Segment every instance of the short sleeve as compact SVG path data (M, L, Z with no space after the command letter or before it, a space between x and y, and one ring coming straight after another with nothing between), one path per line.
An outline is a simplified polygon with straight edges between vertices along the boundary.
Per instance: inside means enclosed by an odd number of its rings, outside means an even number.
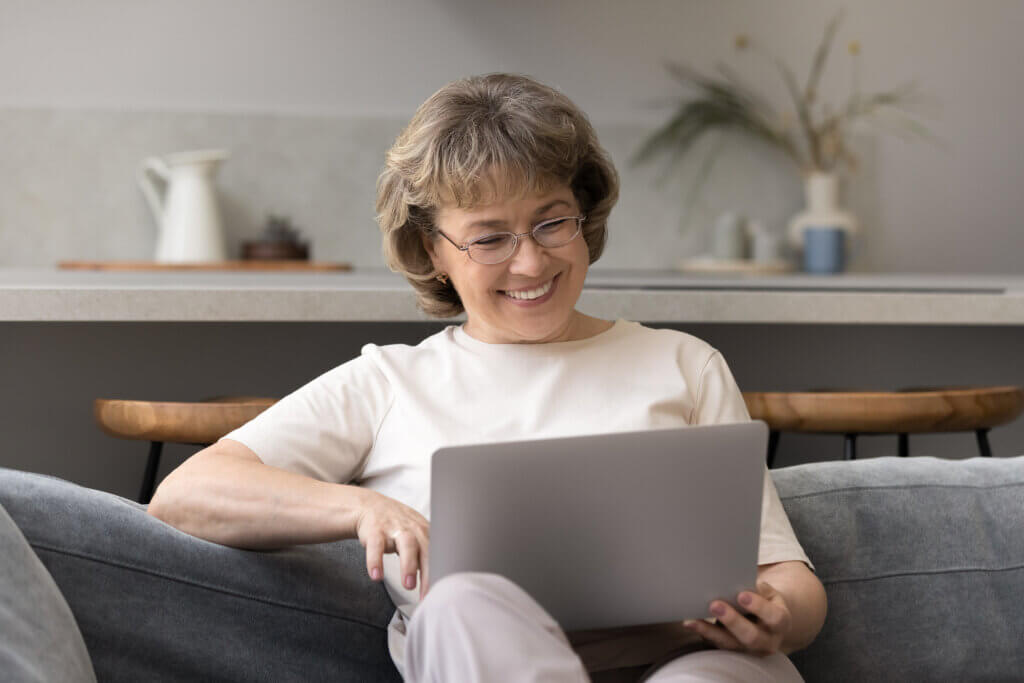
M739 388L721 353L715 350L707 360L699 380L692 424L718 424L750 421L749 413ZM765 466L762 505L761 531L758 558L759 565L788 561L802 561L814 569L797 539L780 500L768 469Z
M252 420L223 437L240 442L252 450L266 464L331 483L348 483L357 477L373 445L375 436L393 400L391 389L384 375L370 357L364 355L328 371L282 399Z
M714 349L704 365L698 383L696 400L690 424L718 424L750 421L750 417L741 393L729 368L720 352Z

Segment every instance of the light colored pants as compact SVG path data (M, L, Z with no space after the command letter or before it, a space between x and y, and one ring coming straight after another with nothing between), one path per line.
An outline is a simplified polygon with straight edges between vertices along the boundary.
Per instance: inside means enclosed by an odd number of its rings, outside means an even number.
M565 634L551 616L524 591L507 579L493 574L468 573L449 576L431 588L426 598L417 607L409 626L405 657L405 680L412 682L448 683L454 681L507 682L586 682L591 680L580 659L571 647ZM702 650L632 673L632 680L663 682L725 681L738 683L777 682L802 682L802 677L784 654L762 657L720 650Z

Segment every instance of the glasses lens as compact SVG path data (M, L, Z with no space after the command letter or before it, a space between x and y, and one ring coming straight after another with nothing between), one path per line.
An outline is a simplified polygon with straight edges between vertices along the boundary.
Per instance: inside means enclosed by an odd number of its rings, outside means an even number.
M556 247L563 246L576 237L580 229L580 220L575 217L566 217L544 222L535 227L532 234L537 243L545 247Z
M498 233L484 237L469 245L468 252L471 259L482 264L495 264L503 261L511 255L515 244L515 236L511 233Z

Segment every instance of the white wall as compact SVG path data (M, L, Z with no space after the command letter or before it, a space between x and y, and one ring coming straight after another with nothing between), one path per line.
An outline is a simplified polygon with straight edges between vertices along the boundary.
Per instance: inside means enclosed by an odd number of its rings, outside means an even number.
M143 156L201 144L230 144L236 153L222 177L235 241L253 234L266 210L289 211L315 240L317 258L352 260L361 265L380 263L372 227L372 186L385 148L419 103L442 84L461 75L498 70L526 72L563 90L590 114L623 173L623 200L613 218L614 235L604 265L662 267L704 248L700 232L682 237L678 181L654 189L655 167L633 170L625 162L645 134L669 113L662 102L675 91L659 64L665 57L707 67L722 58L770 92L782 93L773 70L731 50L736 32L750 33L802 72L837 1L689 0L474 2L470 0L379 1L231 0L39 2L0 0L0 265L45 264L60 258L146 258L152 249L153 230L134 183L134 168ZM1024 161L1019 112L1024 111L1024 82L1014 66L1024 61L1024 44L1016 34L1024 23L1024 3L1013 0L866 0L850 5L824 91L842 94L848 81L844 44L855 37L862 43L864 87L883 88L915 78L937 103L929 122L941 145L911 145L885 138L864 147L865 167L850 185L849 201L866 225L854 267L860 270L1021 272ZM735 146L718 169L695 222L701 226L722 210L740 206L777 229L800 204L800 184L783 163ZM643 237L648 249L625 239L626 231Z

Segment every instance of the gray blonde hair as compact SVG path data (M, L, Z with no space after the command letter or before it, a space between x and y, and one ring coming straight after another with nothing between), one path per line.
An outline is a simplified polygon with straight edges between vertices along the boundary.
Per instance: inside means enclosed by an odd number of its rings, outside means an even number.
M386 165L377 182L377 220L383 236L383 252L389 268L404 275L417 292L419 307L434 317L454 317L465 310L451 282L441 282L423 243L423 235L437 239L436 216L440 207L474 208L495 200L546 192L561 182L569 185L586 219L582 235L588 247L590 264L599 258L606 244L608 216L619 195L618 174L584 113L563 94L528 77L510 74L491 74L460 79L441 88L421 105L386 155Z

